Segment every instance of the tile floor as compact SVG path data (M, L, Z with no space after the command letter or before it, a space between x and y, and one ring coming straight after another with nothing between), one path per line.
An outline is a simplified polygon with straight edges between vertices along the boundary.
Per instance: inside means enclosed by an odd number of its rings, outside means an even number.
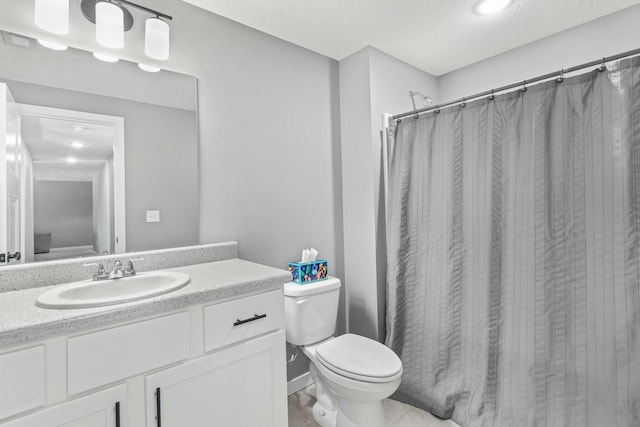
M458 427L457 424L451 421L443 421L422 410L409 405L396 401L387 398L384 402L385 415L387 427ZM288 397L289 427L317 427L312 415L312 408L315 401L315 390L313 385L308 387Z

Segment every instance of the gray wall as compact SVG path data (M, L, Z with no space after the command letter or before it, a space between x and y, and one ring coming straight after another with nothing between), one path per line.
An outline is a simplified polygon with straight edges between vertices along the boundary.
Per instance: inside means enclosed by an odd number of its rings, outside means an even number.
M125 198L127 251L135 251L191 245L199 242L199 230L197 117L195 112L68 90L17 82L8 81L8 85L17 102L124 117L125 121ZM161 213L161 223L146 223L146 212L150 209L159 209Z
M386 276L386 256L384 218L384 196L381 173L381 131L383 126L382 113L396 113L410 110L412 106L408 91L419 91L437 100L437 79L431 75L381 52L374 48L368 47L340 61L340 91L342 134L343 204L345 255L345 282L349 331L376 339L384 339L384 319Z
M241 258L285 269L288 262L299 259L302 248L314 247L329 261L329 273L343 279L343 258L338 68L336 61L185 4L178 12L180 19L190 23L181 35L191 43L180 46L180 55L188 56L193 74L199 78L200 156L200 219L200 239L202 243L238 240ZM301 356L288 373L290 379L306 371L307 364ZM339 315L339 330L344 331L344 314L342 308Z
M438 82L441 101L450 100L551 72L608 56L639 48L640 46L640 4L562 32L449 73L439 77Z
M51 233L51 248L56 248L93 245L93 229L92 182L43 181L35 180L33 193L34 199L34 230L35 234L46 233Z

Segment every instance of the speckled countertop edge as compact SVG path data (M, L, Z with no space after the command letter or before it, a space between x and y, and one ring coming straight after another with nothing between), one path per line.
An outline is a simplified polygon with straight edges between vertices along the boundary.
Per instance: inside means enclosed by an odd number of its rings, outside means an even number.
M222 300L241 295L280 289L292 278L289 272L239 259L232 259L166 269L165 270L187 273L192 279L187 286L170 293L139 301L96 308L55 310L40 308L34 304L38 295L54 287L50 286L0 293L0 347L7 347L104 326L200 304Z

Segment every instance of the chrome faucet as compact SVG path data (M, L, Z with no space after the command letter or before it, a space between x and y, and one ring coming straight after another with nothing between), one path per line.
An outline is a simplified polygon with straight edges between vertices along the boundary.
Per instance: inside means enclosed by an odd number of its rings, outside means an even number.
M143 261L145 258L138 258L134 259L130 259L127 263L125 268L120 260L115 260L113 268L111 272L107 273L105 268L102 263L94 263L84 264L85 267L93 266L97 267L95 272L93 276L93 281L98 281L110 279L119 279L136 275L137 273L134 267L133 261Z
M119 279L125 277L125 271L122 264L120 260L115 260L114 262L114 266L112 270L109 274L109 279Z

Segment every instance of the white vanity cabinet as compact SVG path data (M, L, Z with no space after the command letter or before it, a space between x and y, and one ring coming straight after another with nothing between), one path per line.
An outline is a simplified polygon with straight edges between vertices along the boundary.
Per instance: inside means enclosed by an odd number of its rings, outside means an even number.
M30 365L40 367L32 373L24 398L12 403L18 410L8 410L0 401L0 427L194 427L208 425L236 427L287 427L286 361L282 290L278 289L199 305L126 323L34 343L27 348L0 353L0 369L4 360L8 372L28 355ZM13 378L5 391L19 386L22 376Z
M242 427L281 427L287 425L287 411L281 396L286 396L286 384L280 379L287 375L285 369L284 331L274 333L239 344L147 377L146 381L147 413L147 427L176 427L208 425Z
M30 415L19 418L2 425L6 427L119 427L126 425L125 404L127 400L127 390L125 384L54 406L48 408Z

